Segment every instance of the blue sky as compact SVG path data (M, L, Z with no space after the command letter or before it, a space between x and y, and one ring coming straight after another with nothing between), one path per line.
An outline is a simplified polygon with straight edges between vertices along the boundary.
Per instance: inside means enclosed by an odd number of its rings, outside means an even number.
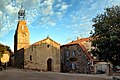
M27 25L29 29L30 33L30 43L32 44L36 42L46 38L48 36L60 44L65 44L73 40L74 40L79 36L83 38L85 37L89 37L90 35L90 31L93 30L92 27L92 19L96 17L96 15L104 12L104 8L113 6L114 5L120 5L120 0L0 0L0 43L2 43L11 47L12 51L14 48L14 38L15 30L17 26L18 20L18 16L17 14L20 8L21 3L26 11L26 17Z

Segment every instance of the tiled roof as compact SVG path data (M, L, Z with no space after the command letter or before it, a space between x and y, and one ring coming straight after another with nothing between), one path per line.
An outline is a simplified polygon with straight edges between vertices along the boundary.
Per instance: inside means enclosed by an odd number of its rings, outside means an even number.
M42 41L46 41L48 39L54 42L59 45L60 45L60 44L48 37L44 39L37 42L31 45L36 45L42 42Z
M82 42L89 41L93 38L90 37L88 38L84 38L78 39L67 44L64 45L68 45L75 44L78 43L76 44L81 43L82 45ZM64 46L63 44L62 46Z
M78 39L74 41L70 42L70 44L73 43L81 43L85 41L90 41L91 39L91 37L87 38L84 38Z

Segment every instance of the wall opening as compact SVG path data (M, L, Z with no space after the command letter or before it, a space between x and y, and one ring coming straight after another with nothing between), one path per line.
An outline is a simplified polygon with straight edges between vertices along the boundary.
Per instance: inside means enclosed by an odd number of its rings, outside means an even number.
M32 56L30 54L30 61L32 61Z
M47 71L52 71L52 63L53 61L50 57L47 61Z
M47 45L47 48L51 47L49 46L51 45Z

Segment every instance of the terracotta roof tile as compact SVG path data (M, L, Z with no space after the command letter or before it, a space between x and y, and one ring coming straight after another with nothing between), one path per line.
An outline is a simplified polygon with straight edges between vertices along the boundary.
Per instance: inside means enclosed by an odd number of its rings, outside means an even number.
M37 45L43 41L44 41L48 39L56 43L56 44L60 45L60 44L48 37L44 39L34 43L34 44L31 45Z
M78 39L74 41L70 42L71 43L80 43L86 41L90 41L91 39L91 37L87 38L84 38Z

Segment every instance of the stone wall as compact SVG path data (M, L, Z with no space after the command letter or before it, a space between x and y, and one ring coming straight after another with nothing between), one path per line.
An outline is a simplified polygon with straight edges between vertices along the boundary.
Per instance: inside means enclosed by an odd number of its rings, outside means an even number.
M19 21L18 22L17 27L15 32L14 39L14 52L18 52L16 51L22 48L26 48L24 47L29 46L29 37L30 35L29 30L26 24L26 21L25 20L21 20Z
M24 48L23 48L19 50L15 53L14 54L14 67L19 68L24 68Z
M25 68L32 69L47 71L49 69L47 68L48 64L47 63L48 59L51 59L51 71L55 71L59 72L60 70L60 45L48 38L44 40L36 43L32 45L28 48L26 49L24 55L25 53L25 60L24 62Z
M89 69L90 67L88 63L89 61L89 59L86 54L80 46L79 44L74 44L70 45L67 45L61 46L61 64L62 64L61 68L62 70L60 71L65 72L71 72L86 73L90 73Z

